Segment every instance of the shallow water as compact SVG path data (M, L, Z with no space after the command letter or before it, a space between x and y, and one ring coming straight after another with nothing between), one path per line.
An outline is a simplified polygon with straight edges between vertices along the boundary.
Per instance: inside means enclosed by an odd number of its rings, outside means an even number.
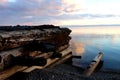
M82 57L82 59L75 59L74 57L73 62L75 64L80 65L84 67L86 67L95 56L101 51L105 54L104 55L102 59L104 61L104 65L103 65L102 69L119 70L120 70L120 28L119 26L115 27L117 26L100 26L88 27L90 26L85 27L81 27L77 26L78 27L72 26L74 27L67 27L70 28L72 30L71 37L72 35L71 46L73 50L73 55L83 56Z

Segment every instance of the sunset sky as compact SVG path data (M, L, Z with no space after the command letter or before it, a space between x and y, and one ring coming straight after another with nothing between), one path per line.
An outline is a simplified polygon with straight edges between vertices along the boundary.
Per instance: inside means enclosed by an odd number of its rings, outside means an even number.
M120 0L0 0L0 25L14 25L18 24L25 25L31 25L46 24L63 25L90 25L107 24L120 24Z

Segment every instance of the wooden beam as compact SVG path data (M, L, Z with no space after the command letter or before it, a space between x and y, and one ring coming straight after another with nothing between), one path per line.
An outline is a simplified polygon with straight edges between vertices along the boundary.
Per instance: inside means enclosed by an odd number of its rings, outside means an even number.
M4 80L17 72L21 71L26 72L30 72L35 69L42 69L47 67L56 62L60 60L61 58L56 58L52 59L48 57L50 57L52 53L47 54L46 52L45 54L37 56L34 57L38 57L47 56L45 57L49 59L47 59L47 64L44 66L33 66L28 68L27 66L15 66L4 71L0 72L0 80ZM65 50L60 52L62 55L63 58L65 56L72 52L70 48L69 48L65 49ZM17 50L20 55L19 49L19 47L16 51L15 49L16 52ZM11 51L9 52L15 52L13 51L15 50ZM70 54L70 55L71 55L72 54ZM69 55L69 57L70 57L70 56ZM66 59L67 59L67 58L66 57Z
M55 59L48 58L47 60L47 64L46 65L42 67L43 66L33 66L23 71L23 72L27 73L32 71L36 69L43 69L51 65L60 60L62 59L60 58L53 58ZM65 49L67 50L61 51L62 57L64 57L72 52L70 48ZM66 60L68 58L67 56ZM72 55L72 54L71 53L71 55ZM70 56L69 55L69 57L70 57ZM64 60L65 60L65 59L64 58Z
M103 55L103 53L101 51L92 61L87 68L83 73L85 76L89 77L94 71L98 65Z
M17 72L21 71L29 67L26 66L15 66L2 72L0 72L0 80L4 80L11 76Z
M67 55L55 63L49 66L52 67L53 67L59 64L63 63L69 59L72 58L72 54L69 54Z

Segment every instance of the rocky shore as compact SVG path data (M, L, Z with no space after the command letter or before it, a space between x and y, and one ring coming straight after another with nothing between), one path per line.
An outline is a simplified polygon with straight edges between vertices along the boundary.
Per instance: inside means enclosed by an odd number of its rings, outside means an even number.
M89 77L84 76L82 73L84 69L80 68L70 65L65 64L61 64L56 66L55 67L43 69L44 70L37 70L37 69L31 72L32 73L24 74L23 75L23 72L21 76L14 75L14 77L11 77L8 79L7 80L120 80L120 72L106 71L99 71L95 72ZM17 73L20 74L21 74L21 73ZM17 76L17 79L16 78Z

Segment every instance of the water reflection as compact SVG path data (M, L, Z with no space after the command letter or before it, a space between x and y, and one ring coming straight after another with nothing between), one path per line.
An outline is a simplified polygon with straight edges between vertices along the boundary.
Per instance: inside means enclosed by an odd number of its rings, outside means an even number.
M117 44L119 41L119 39L120 35L113 35L111 39L113 44Z
M72 48L73 54L74 55L78 56L82 56L82 55L85 51L85 47L84 49L85 45L84 43L80 43L76 41L73 41L73 39L70 43Z
M76 64L88 66L86 65L97 55L99 51L102 51L104 54L103 61L104 59L104 65L102 69L109 69L120 70L120 58L119 60L120 52L119 54L120 50L120 27L105 27L107 28L103 27L70 27L72 30L72 35L71 33L72 39L71 43L74 55L82 55L82 59L80 60L73 60ZM112 65L114 66L111 66Z

